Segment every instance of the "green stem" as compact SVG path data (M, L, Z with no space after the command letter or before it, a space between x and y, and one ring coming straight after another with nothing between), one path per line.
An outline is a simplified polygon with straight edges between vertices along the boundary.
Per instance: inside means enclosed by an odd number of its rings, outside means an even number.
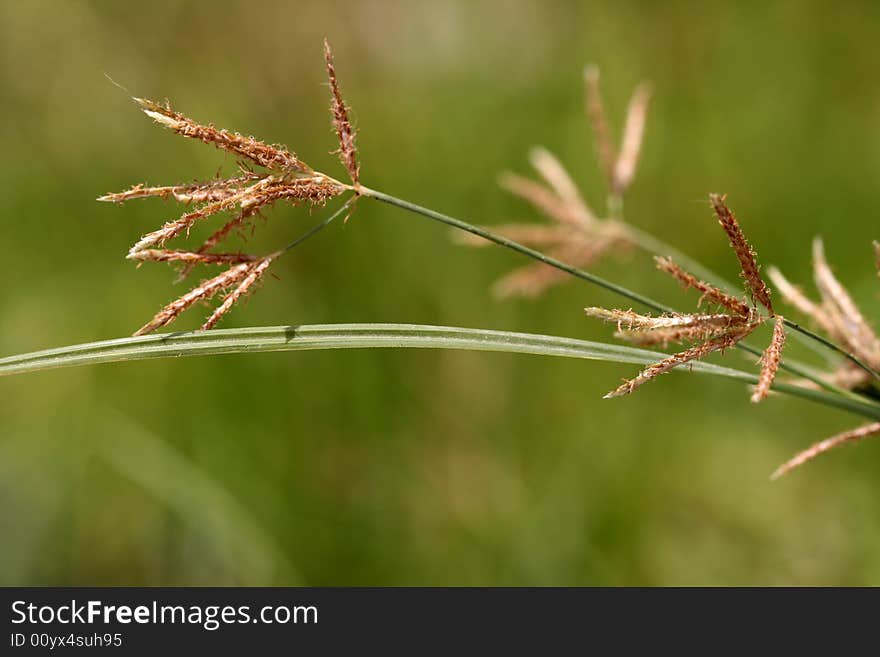
M590 273L567 264L561 261L483 228L415 204L366 187L362 187L358 190L362 195L384 202L473 234L551 266L659 312L672 312L672 309L635 292Z
M452 327L399 324L341 324L242 328L140 336L68 346L0 359L0 376L82 365L199 355L357 348L420 348L453 349L543 355L646 365L664 358L662 353L625 346L543 335ZM880 421L880 406L862 399L855 399L783 383L774 383L773 390ZM757 376L746 372L703 362L693 362L690 368L695 372L724 376L752 384L757 382Z
M357 197L353 196L332 214L321 222L313 227L281 249L280 254L289 251L318 233L325 228L350 207Z
M483 228L416 204L363 186L358 189L360 194L426 217L455 228L471 233L577 277L658 312L675 312L671 308L633 291L561 261ZM780 368L796 376L804 378L831 392L852 398L862 398L850 392L827 382L800 366L787 361L781 361ZM735 346L756 356L761 356L762 351L741 342Z

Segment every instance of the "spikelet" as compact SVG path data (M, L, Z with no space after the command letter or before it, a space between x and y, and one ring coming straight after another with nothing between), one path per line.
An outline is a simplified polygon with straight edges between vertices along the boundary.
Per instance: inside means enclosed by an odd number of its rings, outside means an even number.
M822 242L817 238L813 244L813 263L815 284L820 294L821 303L815 303L793 285L776 269L768 269L768 275L786 302L804 314L833 339L869 366L876 369L880 366L880 341L846 290L834 275L825 258ZM849 363L843 363L825 378L830 382L846 389L856 389L866 385L872 381L871 374ZM803 385L812 385L807 382L799 382Z
M246 186L252 183L257 177L250 173L249 175L212 181L170 186L149 186L138 184L127 190L98 197L97 201L121 203L132 199L152 197L166 198L171 197L177 201L186 204L202 202L219 201L239 192Z
M639 315L631 311L586 308L587 315L618 324L617 337L643 346L654 345L666 346L670 343L698 343L646 368L635 377L608 394L606 398L626 395L645 383L674 368L735 345L771 317L761 315L744 300L733 296L685 271L669 258L655 257L658 268L674 277L686 288L696 289L702 295L698 304L707 299L728 311L727 313L701 314L667 314L657 317ZM751 400L759 401L767 396L781 361L781 353L785 338L783 317L776 317L772 342L762 356L762 372ZM720 211L728 225L727 231L734 249L739 256L745 248L748 258L739 257L745 278L747 270L757 272L755 257L729 210ZM767 289L755 285L755 290ZM713 203L721 200L713 197ZM769 302L769 292L765 296Z
M734 345L754 329L753 325L749 327L712 339L671 356L642 370L635 378L626 381L621 386L605 395L605 399L623 396L629 394L642 385L667 372L677 367L692 361L700 359L716 351L722 351Z
M872 328L867 322L846 290L833 274L825 258L823 245L821 239L816 238L813 243L814 281L823 299L823 309L831 319L841 337L851 350L871 363L880 361L880 344Z
M160 262L179 262L189 264L234 264L253 261L257 258L251 254L237 253L201 253L176 250L154 249L144 249L132 254L131 259L143 262L149 261Z
M686 288L693 288L701 293L700 303L704 300L717 304L742 317L748 317L751 313L751 308L742 300L726 293L711 284L701 281L691 274L685 271L669 258L656 256L655 260L657 267L675 278Z
M584 70L586 111L594 137L598 159L606 177L606 182L609 189L613 189L617 157L611 136L600 88L600 74L598 66L589 63Z
M216 128L210 125L202 125L180 113L153 101L141 98L133 98L134 102L139 105L144 112L158 123L185 137L193 138L243 157L264 168L281 172L296 171L302 173L310 173L312 169L298 158L298 157L283 146L266 144L254 138Z
M718 336L727 330L706 326L694 325L677 328L660 328L647 331L622 329L615 332L613 336L639 346L658 346L666 349L670 344L699 343Z
M847 443L859 441L866 438L880 434L880 422L875 422L834 436L816 443L807 449L801 452L778 468L771 476L771 481L776 479L811 460L823 453Z
M658 316L642 315L636 313L631 310L612 310L596 307L589 307L584 309L588 316L600 319L617 325L618 329L636 329L647 330L673 328L690 328L694 327L724 329L729 328L737 318L722 313L710 314L689 314L669 313Z
M760 275L755 253L751 246L746 239L734 214L725 203L725 197L715 194L710 194L710 202L721 225L727 234L731 245L740 263L743 278L754 299L762 304L772 316L773 312L769 289Z
M221 304L204 323L200 329L204 331L213 328L225 314L227 314L234 304L242 297L250 292L256 282L260 280L272 261L280 253L276 253L262 258L256 262L248 269L246 274L237 287L224 298Z
M644 83L637 86L630 101L620 149L620 153L615 164L612 182L612 192L617 195L622 195L629 188L634 178L639 159L651 93L650 87Z
M641 315L629 310L608 310L603 308L589 307L584 309L588 316L600 319L617 325L616 337L641 346L652 346L661 345L665 347L672 343L701 342L728 332L746 329L747 322L745 318L720 313L712 314L682 314L674 313L657 316Z
M340 147L338 151L339 157L346 169L352 182L357 189L359 185L359 167L355 142L355 134L348 115L349 110L343 101L337 80L333 57L329 44L325 37L324 44L324 50L326 66L331 94L331 111L333 119L333 125L339 141Z
M763 353L761 359L762 367L757 384L751 397L752 402L757 403L767 398L778 370L786 337L784 321L782 316L776 316L771 343Z
M580 219L583 224L595 223L596 219L595 214L585 201L573 180L564 167L554 155L546 149L541 147L534 147L530 154L530 160L534 168L543 178L566 208Z
M545 215L561 224L577 227L583 227L588 223L589 219L579 208L566 202L545 186L529 179L512 173L503 173L499 178L499 183L504 189L528 202Z
M183 215L179 219L168 222L160 228L145 235L129 250L128 258L132 258L136 252L157 245L161 245L183 232L188 231L197 220L208 217L240 205L244 208L245 201L252 205L260 193L278 179L270 175L242 190L221 200L209 203Z
M197 302L210 299L220 291L238 284L245 278L253 267L253 263L245 262L234 266L214 277L203 282L185 294L166 305L146 324L133 334L137 336L144 335L169 324L187 309Z

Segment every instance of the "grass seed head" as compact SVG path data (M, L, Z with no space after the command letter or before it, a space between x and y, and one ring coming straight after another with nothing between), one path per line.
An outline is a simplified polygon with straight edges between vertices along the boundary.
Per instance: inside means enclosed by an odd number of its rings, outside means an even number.
M630 101L620 149L620 153L615 163L612 182L612 192L617 195L623 195L632 183L634 179L640 155L651 92L649 85L643 83L637 86Z
M210 299L222 290L238 284L245 278L253 267L253 263L246 262L235 265L218 275L201 283L190 291L166 305L146 324L133 334L137 336L144 335L152 332L171 323L187 309L197 302Z
M875 422L834 436L816 443L807 449L799 453L778 468L771 476L772 481L786 474L792 470L812 460L823 453L847 443L859 441L866 438L880 434L880 422Z
M596 152L601 167L605 175L608 188L613 189L617 156L611 135L600 87L600 72L598 66L594 64L588 64L584 70L586 112L594 137Z
M153 101L140 98L132 98L146 114L160 124L183 136L199 140L240 156L262 167L279 172L296 171L302 173L310 173L312 169L284 146L266 144L254 138L207 125L200 124L180 113Z
M763 353L761 359L762 366L757 384L751 397L752 402L757 403L763 400L768 396L779 367L781 360L781 355L785 342L786 337L784 321L782 316L776 316L771 343Z
M736 315L748 318L751 314L751 309L745 301L726 293L715 286L699 280L694 276L680 268L676 263L669 258L656 256L655 260L657 267L679 281L684 288L693 288L701 293L700 303L704 300L720 305Z
M250 266L245 275L234 289L225 296L222 302L199 329L204 331L212 328L219 322L222 317L228 313L237 301L252 291L256 283L262 278L272 261L278 255L277 253L261 258Z
M710 194L710 202L721 226L728 236L730 244L734 251L740 263L742 276L753 298L764 306L772 316L773 310L770 295L770 290L760 275L760 269L757 263L756 253L746 239L734 214L725 203L725 197L717 194Z
M349 118L349 109L344 102L339 87L332 54L329 42L325 38L324 43L324 50L325 60L331 94L331 112L333 119L333 125L339 141L340 146L337 152L348 173L351 180L355 187L359 187L359 167L355 142L355 134Z

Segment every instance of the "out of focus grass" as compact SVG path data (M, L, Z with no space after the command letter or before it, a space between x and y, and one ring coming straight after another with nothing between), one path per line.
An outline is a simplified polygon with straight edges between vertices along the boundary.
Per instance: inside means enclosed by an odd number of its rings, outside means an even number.
M753 407L741 385L722 380L671 376L622 401L600 397L633 367L486 354L381 351L232 356L75 369L0 380L0 584L873 584L880 583L879 444L842 450L773 485L766 477L779 462L810 442L859 420L788 398ZM581 69L587 60L600 63L611 109L618 117L636 80L650 78L656 91L642 168L626 209L629 219L733 277L736 267L704 200L708 191L728 192L764 262L777 264L795 280L809 281L809 240L821 233L837 271L870 317L877 307L877 283L870 252L880 171L880 89L875 74L877 7L871 4L444 2L83 3L0 2L0 100L3 257L0 261L0 354L128 334L177 291L162 266L135 268L121 257L134 238L175 213L173 206L146 202L120 208L94 203L94 197L137 181L175 182L213 173L224 160L217 151L163 133L137 112L105 74L139 95L168 99L195 117L286 143L313 164L336 172L321 64L321 37L333 42L343 90L356 111L365 183L483 224L529 216L527 207L499 192L494 180L501 169L525 171L527 149L539 143L558 153L597 204L602 189L581 105ZM608 294L574 282L536 302L493 302L487 284L520 260L499 251L462 250L435 224L363 201L354 218L303 246L227 325L365 321L412 322L487 327L607 340L607 329L582 317L581 307L615 303ZM601 266L601 275L674 303L685 298L641 257ZM258 243L281 244L311 222L304 211L278 208Z

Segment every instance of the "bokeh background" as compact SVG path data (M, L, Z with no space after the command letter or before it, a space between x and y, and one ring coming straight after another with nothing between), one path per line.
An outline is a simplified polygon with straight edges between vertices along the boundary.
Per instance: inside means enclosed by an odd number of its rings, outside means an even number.
M310 584L319 585L815 585L880 583L880 443L844 449L773 485L767 475L783 460L812 441L860 423L857 417L783 396L754 408L740 382L674 374L622 401L601 399L633 366L496 354L384 350L224 356L97 366L12 377L0 381L0 585ZM878 7L875 3L529 2L3 2L0 6L1 229L0 353L4 355L129 334L175 295L172 272L158 264L137 269L122 256L136 237L176 214L174 205L149 200L120 207L94 202L95 197L139 181L171 183L212 176L228 157L154 127L104 75L138 95L166 99L195 118L288 144L314 166L344 175L333 155L320 43L326 34L334 45L343 91L354 109L366 184L482 224L535 216L495 184L499 171L528 172L528 148L543 144L564 160L593 204L601 206L603 189L583 111L581 70L587 61L601 64L607 101L617 127L634 83L649 78L656 88L639 176L627 202L627 218L733 278L737 267L705 201L708 191L727 192L760 255L809 288L811 237L824 235L829 258L869 317L876 315L878 284L871 253L880 181L880 82L876 79ZM519 330L609 341L609 328L583 318L583 305L618 305L614 296L574 281L535 301L495 301L487 287L521 259L500 250L463 250L436 224L366 200L346 226L336 225L273 267L278 276L226 320L225 327L330 322L408 322ZM694 300L655 272L644 254L600 265L599 274L683 308ZM255 248L283 243L318 219L302 209L279 207L254 239ZM733 352L724 358L737 368L754 365ZM195 327L202 314L194 310L177 327Z

